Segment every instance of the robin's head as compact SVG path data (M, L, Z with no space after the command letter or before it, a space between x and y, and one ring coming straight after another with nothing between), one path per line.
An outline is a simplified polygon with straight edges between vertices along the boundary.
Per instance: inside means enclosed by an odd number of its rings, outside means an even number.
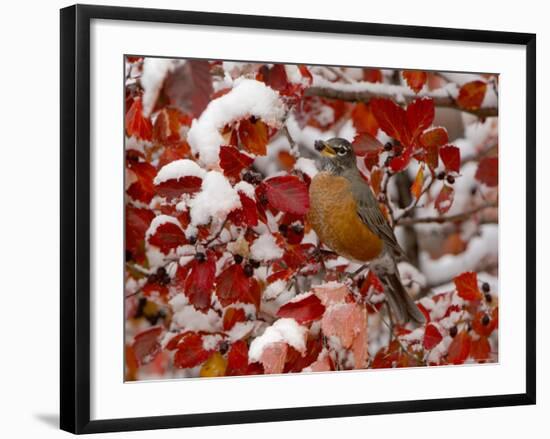
M316 150L319 151L324 160L324 167L328 169L339 173L344 170L356 167L356 158L351 143L345 139L341 138L332 138L325 141L321 140L317 140L314 145Z

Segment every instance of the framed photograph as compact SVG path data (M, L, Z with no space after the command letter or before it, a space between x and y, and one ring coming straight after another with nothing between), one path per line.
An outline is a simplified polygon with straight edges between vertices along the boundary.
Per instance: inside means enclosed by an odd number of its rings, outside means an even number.
M177 11L77 5L61 10L61 428L74 433L86 433L535 404L535 34Z

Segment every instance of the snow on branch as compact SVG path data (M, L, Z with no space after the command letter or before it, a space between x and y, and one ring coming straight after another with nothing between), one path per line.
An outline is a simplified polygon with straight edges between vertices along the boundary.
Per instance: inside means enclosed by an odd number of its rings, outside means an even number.
M351 84L339 83L334 83L315 75L312 86L306 89L305 95L314 96L353 102L362 102L367 103L373 98L388 98L403 103L408 103L419 97L428 97L433 99L436 107L452 108L473 114L479 117L489 117L498 116L498 108L496 105L496 97L490 89L487 90L487 94L492 93L483 103L483 106L477 109L468 109L462 108L457 104L458 88L453 82L440 89L416 94L409 88L405 86L382 83L359 82Z
M219 149L225 141L220 131L226 125L242 118L252 116L261 119L269 126L279 128L286 113L286 107L277 92L260 81L246 79L236 80L233 89L228 93L212 101L197 120L194 120L187 137L188 142L193 152L199 154L201 162L208 167L213 167L218 163Z

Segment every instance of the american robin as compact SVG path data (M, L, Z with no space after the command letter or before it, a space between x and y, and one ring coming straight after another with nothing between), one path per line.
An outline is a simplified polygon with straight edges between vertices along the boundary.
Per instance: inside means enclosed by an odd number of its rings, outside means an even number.
M398 322L403 323L410 321L421 323L425 321L424 316L414 303L402 285L396 261L405 258L404 252L398 243L392 228L386 220L370 187L361 176L356 164L356 156L349 141L341 138L333 138L326 141L317 140L314 147L322 154L322 169L312 180L309 188L310 202L309 220L321 242L343 257L361 263L369 262L369 269L374 271L384 285L386 297L392 311Z

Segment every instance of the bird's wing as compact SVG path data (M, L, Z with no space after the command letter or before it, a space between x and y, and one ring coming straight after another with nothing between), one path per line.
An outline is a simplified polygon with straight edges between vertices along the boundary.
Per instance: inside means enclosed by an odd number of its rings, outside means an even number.
M374 195L369 185L362 180L353 182L352 187L352 191L357 204L357 212L362 221L368 226L370 230L383 240L394 256L401 257L406 257L404 251L398 243L392 228L388 223L381 210L379 204Z

